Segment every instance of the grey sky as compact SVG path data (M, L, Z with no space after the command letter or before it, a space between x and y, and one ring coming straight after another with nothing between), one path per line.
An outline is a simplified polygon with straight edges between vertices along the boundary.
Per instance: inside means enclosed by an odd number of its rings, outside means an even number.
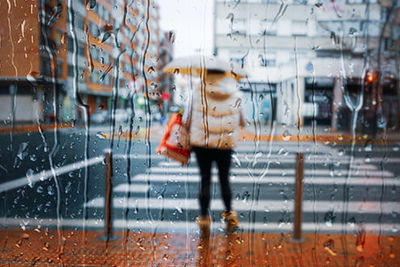
M174 52L175 57L190 55L196 53L211 54L212 50L213 36L213 22L214 0L159 0L161 21L160 22L161 30L166 31L173 30L176 34Z

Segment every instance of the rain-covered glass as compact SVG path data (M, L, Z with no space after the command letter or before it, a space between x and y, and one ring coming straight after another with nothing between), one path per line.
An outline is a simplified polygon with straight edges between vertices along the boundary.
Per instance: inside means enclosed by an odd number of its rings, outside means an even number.
M398 266L400 261L400 82L400 2L395 0L23 0L0 0L0 128L0 265L27 266L344 266Z

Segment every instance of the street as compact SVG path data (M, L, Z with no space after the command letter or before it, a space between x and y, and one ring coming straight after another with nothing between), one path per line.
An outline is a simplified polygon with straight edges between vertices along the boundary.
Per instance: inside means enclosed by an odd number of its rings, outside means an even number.
M386 235L398 235L400 227L400 183L399 179L400 147L399 143L359 142L352 147L351 142L336 143L279 141L265 142L241 141L232 158L231 183L234 210L238 211L240 226L237 232L274 232L289 233L293 231L294 209L296 152L304 152L304 183L302 231L312 233L356 233L363 231ZM104 150L110 148L111 140L109 135L100 134L110 130L104 127L90 128L88 138L85 129L76 127L59 130L10 135L2 135L0 170L1 175L0 196L1 200L0 219L3 228L39 229L43 228L84 229L102 230L104 226L105 186ZM195 221L199 208L197 197L200 177L193 153L188 167L183 167L155 153L158 143L157 138L129 140L116 136L113 143L113 191L112 208L113 226L116 231L126 229L139 232L199 233ZM216 170L214 168L211 206L212 228L213 233L224 233L224 226L221 216L223 208Z

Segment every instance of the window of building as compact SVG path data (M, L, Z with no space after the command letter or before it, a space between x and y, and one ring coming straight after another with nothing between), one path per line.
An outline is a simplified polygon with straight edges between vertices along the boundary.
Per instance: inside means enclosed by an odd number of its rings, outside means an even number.
M69 37L68 38L68 42L67 40L68 44L67 43L68 47L68 51L70 52L73 52L74 46L73 39Z
M239 50L237 51L232 51L230 54L230 61L235 63L241 66L243 66L247 63L246 61L248 53L245 51Z
M316 28L317 35L320 36L331 36L332 33L337 34L343 31L343 27L342 22L338 21L318 21Z
M92 59L98 60L99 56L98 49L94 46L90 46L90 55Z
M247 20L245 19L234 19L232 23L232 34L237 34L246 35L247 31Z
M277 23L273 23L275 22L272 20L264 19L259 22L259 33L262 35L275 35L277 31Z
M377 21L373 21L367 22L367 21L365 22L361 22L361 26L360 27L361 31L366 33L370 36L379 36L380 32L380 23Z
M307 53L303 51L298 51L296 52L290 52L290 60L291 62L295 62L297 60L298 62L298 60L307 58Z
M347 0L347 3L352 4L360 4L364 2L364 0Z
M276 53L267 53L265 54L259 54L258 57L259 62L259 66L264 67L272 67L276 66Z
M68 65L68 76L70 77L74 77L74 66L72 65Z
M81 43L79 43L78 48L78 55L83 56L85 56L85 44Z
M61 30L56 30L55 32L55 36L54 41L55 43L58 47L63 45L64 32L60 31Z
M100 35L100 31L97 25L98 24L93 23L95 22L90 22L89 25L89 31L91 35L95 37L99 37Z
M84 20L81 16L77 15L75 17L75 29L79 29L83 30L84 28L84 24L85 26Z
M57 71L56 69L57 73L57 77L62 77L63 75L63 61L59 60L57 62Z
M292 0L293 2L293 3L297 4L306 5L308 1L306 0Z
M131 73L132 67L131 69L131 64L128 62L124 62L124 71L128 73Z
M307 25L306 21L292 21L292 35L307 35Z
M107 64L107 65L111 63L111 57L109 53L105 51L103 51L102 56L104 62L101 63Z

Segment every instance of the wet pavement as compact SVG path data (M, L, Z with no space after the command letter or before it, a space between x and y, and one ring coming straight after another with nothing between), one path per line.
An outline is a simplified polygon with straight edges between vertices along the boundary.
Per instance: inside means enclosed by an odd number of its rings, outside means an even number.
M304 234L302 242L292 241L290 234L255 233L212 234L209 239L202 239L197 235L186 235L163 233L118 232L114 234L118 239L109 242L103 241L104 237L102 232L86 231L50 231L43 229L33 230L1 230L0 255L0 265L5 266L278 266L394 266L399 266L400 248L400 236L380 236L360 231L357 235L323 234Z
M255 132L248 128L242 132L242 139L233 157L232 181L233 205L239 214L240 226L236 233L226 234L220 216L222 209L221 196L215 179L211 205L212 235L208 241L200 239L195 219L198 215L197 199L198 170L193 156L188 167L182 167L154 153L164 128L154 124L150 131L139 131L132 134L122 128L114 139L114 177L113 226L119 239L107 243L102 240L104 225L104 149L109 148L111 136L109 127L90 127L89 132L90 159L85 159L85 128L69 127L57 131L58 150L51 154L54 143L54 132L51 127L43 132L31 130L13 135L14 152L3 149L2 156L8 164L2 165L6 172L0 188L2 202L0 244L0 265L13 266L202 266L397 266L399 254L399 175L400 145L396 138L373 139L360 135L355 143L348 134L331 132L324 128L305 128L297 136L295 128L278 127L273 131L267 127ZM305 169L303 215L303 243L290 242L290 237L293 230L293 211L295 163L294 154L299 151L305 152ZM135 143L131 154L127 149L130 140ZM59 193L54 178L54 171L59 183ZM50 169L50 157L54 168ZM128 158L132 164L129 170ZM19 185L15 180L24 182Z

